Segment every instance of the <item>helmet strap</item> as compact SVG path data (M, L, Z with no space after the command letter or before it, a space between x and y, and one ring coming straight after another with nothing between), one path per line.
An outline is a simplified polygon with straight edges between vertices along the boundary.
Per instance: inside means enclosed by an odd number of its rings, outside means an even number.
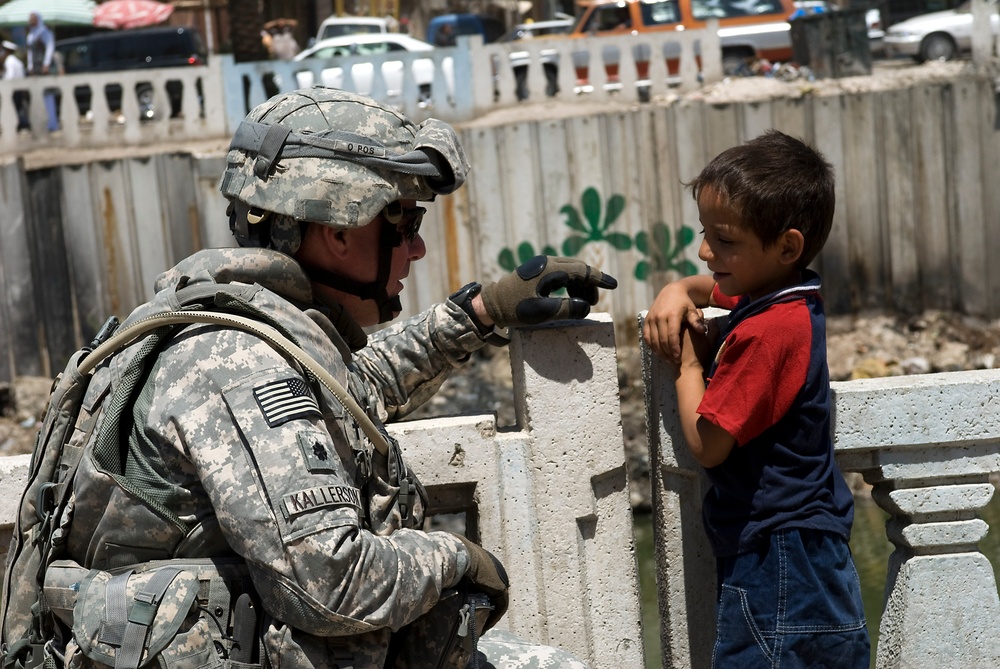
M395 226L389 223L383 218L381 222L379 246L378 272L375 281L366 283L347 278L311 264L299 263L310 280L321 285L368 300L374 301L379 308L379 322L383 323L391 320L394 312L402 311L399 296L389 297L387 290L393 250L399 245L399 234Z

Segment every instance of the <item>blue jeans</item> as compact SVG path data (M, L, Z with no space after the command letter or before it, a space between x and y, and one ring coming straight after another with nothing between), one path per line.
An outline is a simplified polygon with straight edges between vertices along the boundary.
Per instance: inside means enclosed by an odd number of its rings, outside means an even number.
M847 541L831 533L802 529L775 532L768 543L755 551L717 560L719 583L717 618L718 635L713 654L713 667L717 669L806 668L868 669L870 660L870 644L865 621L858 576Z

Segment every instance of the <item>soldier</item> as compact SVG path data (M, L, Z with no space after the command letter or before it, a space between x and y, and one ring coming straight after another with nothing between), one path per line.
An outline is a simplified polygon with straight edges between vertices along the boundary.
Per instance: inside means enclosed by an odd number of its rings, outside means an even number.
M423 488L391 439L386 453L373 448L349 410L274 347L244 330L198 323L159 341L151 363L136 371L134 345L97 370L83 405L98 401L113 382L134 377L135 390L121 412L119 445L102 449L100 439L78 468L72 496L75 506L65 539L66 555L85 569L116 573L127 566L183 564L207 558L216 566L236 560L248 573L250 605L229 606L238 593L226 575L226 605L206 607L216 622L208 625L207 653L199 650L191 626L180 649L160 643L161 653L193 658L171 666L199 668L215 647L229 649L228 660L279 667L377 669L406 655L404 631L426 620L446 591L459 586L490 595L489 627L506 609L508 579L498 559L471 540L453 533L421 531L426 499ZM424 210L415 203L453 192L464 183L468 165L453 128L433 119L416 126L399 113L363 96L320 87L278 95L250 112L232 139L220 191L229 199L230 226L241 248L200 251L158 277L155 297L130 315L128 322L177 308L179 291L202 288L205 295L276 325L337 379L377 425L407 414L434 393L447 376L484 345L504 341L497 328L586 316L600 289L614 289L616 280L573 259L539 257L489 286L472 284L416 316L368 336L363 329L399 316L401 281L427 250L418 232ZM563 650L529 645L495 632L480 641L479 667L583 667ZM90 597L86 581L75 610L74 633L86 637L87 605L111 608L112 595ZM75 640L91 660L112 627L100 613L92 641ZM218 577L201 589L211 601ZM149 653L157 637L155 618L148 636ZM129 638L125 631L119 651L124 656ZM548 297L562 287L569 297Z

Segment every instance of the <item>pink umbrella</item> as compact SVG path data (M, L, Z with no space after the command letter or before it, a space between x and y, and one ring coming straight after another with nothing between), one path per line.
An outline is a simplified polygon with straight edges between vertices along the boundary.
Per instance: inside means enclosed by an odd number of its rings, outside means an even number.
M163 22L170 16L174 9L173 5L151 0L108 0L98 5L94 13L94 26L112 29L123 29L150 26Z

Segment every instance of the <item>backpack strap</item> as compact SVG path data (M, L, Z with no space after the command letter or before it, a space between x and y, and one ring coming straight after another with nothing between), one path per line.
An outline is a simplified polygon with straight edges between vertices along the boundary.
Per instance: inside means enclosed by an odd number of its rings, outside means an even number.
M386 457L389 452L389 435L374 423L347 390L321 365L300 347L273 327L258 320L235 314L183 309L156 314L140 319L114 334L85 357L79 364L79 372L84 375L89 374L103 360L151 330L169 325L197 323L218 325L244 330L264 340L300 364L319 382L330 391L339 402L351 413L375 448Z
M55 438L61 445L49 469L61 471L59 484L38 484L32 500L36 505L30 519L18 517L11 552L11 559L4 576L5 585L10 586L15 562L24 548L26 537L22 523L32 521L32 542L41 542L39 557L28 563L37 567L36 582L40 583L42 574L52 559L52 523L65 502L65 495L75 474L83 449L73 449L72 453L62 448L77 418L76 409L88 384L88 378L100 363L143 336L163 327L160 336L169 336L170 326L200 323L240 329L259 337L296 362L314 379L326 387L353 417L375 449L388 457L392 439L384 429L376 425L341 384L321 365L279 329L261 320L232 313L184 307L212 302L226 308L226 298L219 304L219 294L238 302L244 302L259 286L231 286L224 284L188 286L177 291L178 309L143 318L119 330L115 318L109 319L90 345L75 353L54 388L58 395L51 398L47 413L59 408L58 435L40 435L39 443ZM50 616L41 591L32 607L30 626L25 631L16 626L8 630L7 616L10 594L5 591L2 606L3 619L2 659L4 669L28 669L52 663L52 659L42 648L50 631L46 622ZM41 458L35 454L29 479L29 489L41 473ZM13 629L16 639L7 638ZM52 432L53 425L43 428Z
M101 641L119 647L115 657L115 669L137 669L147 646L148 633L165 592L176 576L181 573L181 569L174 567L168 567L156 571L146 588L136 593L131 609L128 604L126 588L133 571L129 570L112 578L107 585L106 594L106 609L109 617L101 627Z

